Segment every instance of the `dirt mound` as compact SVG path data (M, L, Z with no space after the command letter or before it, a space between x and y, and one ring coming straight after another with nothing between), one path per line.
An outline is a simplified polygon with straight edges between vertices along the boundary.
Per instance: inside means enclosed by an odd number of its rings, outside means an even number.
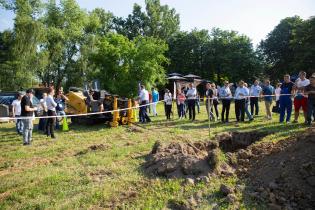
M283 140L277 143L265 143L249 147L247 150L240 150L237 154L240 174L247 179L249 184L253 185L254 191L251 192L250 195L260 200L267 202L270 208L277 209L314 209L315 203L315 130L310 130L301 136L292 138L287 140Z
M151 152L148 156L144 168L147 173L161 176L169 178L198 177L197 176L207 175L214 170L217 163L217 156L216 149L218 146L215 141L209 141L207 142L200 142L190 143L174 142L167 145L163 144L160 142L156 142Z
M264 137L268 135L268 133L256 132L224 132L226 133L221 133L215 137L219 142L220 147L223 151L228 152L234 152L240 149L242 149L246 148L250 145L260 140Z

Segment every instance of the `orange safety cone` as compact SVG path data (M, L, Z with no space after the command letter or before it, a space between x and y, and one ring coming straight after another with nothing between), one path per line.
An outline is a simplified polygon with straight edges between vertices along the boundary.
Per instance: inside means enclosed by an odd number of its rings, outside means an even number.
M68 123L67 122L67 118L65 117L63 118L62 131L67 132L65 131L69 131Z

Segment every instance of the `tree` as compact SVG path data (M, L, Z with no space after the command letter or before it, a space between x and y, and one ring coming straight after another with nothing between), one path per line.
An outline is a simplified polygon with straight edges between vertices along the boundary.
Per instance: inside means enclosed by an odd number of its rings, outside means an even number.
M179 31L180 27L180 22L179 15L177 14L175 9L171 9L166 5L161 5L159 0L145 0L146 6L144 13L142 10L141 6L137 4L134 4L133 11L126 19L119 17L114 17L114 25L113 27L117 33L121 34L128 37L130 40L140 35L145 36L150 36L162 39L167 40L174 34Z
M97 69L95 76L100 79L103 88L119 95L129 97L133 97L137 95L138 87L138 81L150 88L154 84L159 83L163 83L165 79L164 75L165 75L164 69L162 65L167 61L164 54L167 49L167 45L162 41L157 39L146 37L137 36L134 40L130 41L126 37L117 34L111 33L102 38L98 44L97 43L98 51L94 53L92 58Z
M292 48L294 51L294 68L298 70L302 70L307 72L308 74L309 75L315 72L315 17L311 17L310 19L303 21L303 24L296 28L293 39L291 42Z
M292 44L292 40L294 39L296 29L302 27L303 21L298 15L293 17L289 17L282 20L280 22L268 35L266 40L262 41L259 46L260 52L264 55L264 59L270 68L266 69L266 74L276 78L281 76L286 73L292 73L296 72L294 63L295 53L296 53Z

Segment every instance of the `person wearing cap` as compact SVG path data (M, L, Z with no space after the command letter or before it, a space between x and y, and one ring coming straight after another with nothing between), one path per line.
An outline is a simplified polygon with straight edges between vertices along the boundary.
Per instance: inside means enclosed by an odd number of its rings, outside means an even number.
M47 137L51 136L51 138L55 139L56 137L54 132L54 128L56 123L56 110L57 104L54 100L53 96L55 95L55 91L53 88L49 88L48 95L46 99L46 102L48 113L47 113L49 117L47 120L46 127Z
M21 101L21 117L25 117L26 118L22 119L23 125L23 145L30 145L32 141L33 122L34 112L35 111L37 111L37 107L33 107L32 101L34 92L32 89L28 89L23 97Z
M250 90L250 94L251 98L250 99L251 115L254 116L254 113L256 117L259 113L259 98L261 94L262 90L261 86L259 85L259 81L257 80L255 80L253 85L251 86ZM255 109L255 114L254 112Z
M315 109L315 75L312 75L310 78L310 84L304 88L306 96L307 94L308 99L307 104L308 102L307 111L307 123L310 127L311 126L312 120L312 114L314 117Z
M228 81L225 81L223 87L219 89L219 95L221 99L222 105L221 119L222 123L228 123L229 121L229 114L231 101L232 97L232 93L230 89L230 86Z
M195 88L194 88L192 83L190 83L189 86L189 88L186 94L187 102L188 105L189 119L193 121L195 120L196 110L195 111L196 100L197 92Z
M300 109L302 108L304 115L305 124L307 121L307 106L308 108L307 98L304 94L304 88L310 84L310 80L306 78L306 72L302 71L299 74L299 78L295 81L296 93L295 97L294 98L294 106L295 112L294 119L293 123L297 123L298 121Z
M17 99L12 102L12 109L13 117L15 118L19 118L21 115L21 103L22 97L23 97L21 93L19 93L18 92ZM23 133L23 124L21 119L16 119L16 130L19 135L22 135Z

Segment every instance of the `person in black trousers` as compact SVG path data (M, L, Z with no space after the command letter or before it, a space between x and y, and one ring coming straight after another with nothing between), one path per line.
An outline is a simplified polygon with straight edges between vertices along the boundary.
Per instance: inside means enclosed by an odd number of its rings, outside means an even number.
M186 95L187 99L189 115L189 119L191 120L195 120L196 110L195 111L196 100L197 92L195 88L194 88L192 83L190 83L189 86L189 88Z
M171 119L170 115L171 117L172 107L172 95L168 89L165 90L164 100L165 104L165 108L166 116L167 120L170 120Z
M224 82L224 87L220 88L219 93L219 97L221 98L222 104L221 121L227 123L229 122L229 115L230 107L232 96L232 94L229 86L229 82L227 81Z
M50 88L48 92L48 97L47 95L46 101L47 111L48 109L47 115L51 117L47 119L46 127L47 137L50 136L52 137L50 138L56 138L54 132L54 130L56 122L56 109L57 103L55 102L53 97L55 93L55 90L52 88Z
M245 118L245 113L246 97L250 96L249 95L249 90L244 85L244 81L240 81L239 83L239 87L237 87L235 94L235 113L237 121L238 122L244 122Z

